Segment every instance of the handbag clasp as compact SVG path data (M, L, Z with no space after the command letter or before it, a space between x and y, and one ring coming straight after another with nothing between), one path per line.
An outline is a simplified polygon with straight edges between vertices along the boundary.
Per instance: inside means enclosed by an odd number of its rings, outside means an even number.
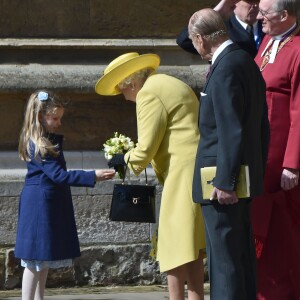
M134 198L132 199L134 204L137 204L139 199L141 198L139 196L138 198Z

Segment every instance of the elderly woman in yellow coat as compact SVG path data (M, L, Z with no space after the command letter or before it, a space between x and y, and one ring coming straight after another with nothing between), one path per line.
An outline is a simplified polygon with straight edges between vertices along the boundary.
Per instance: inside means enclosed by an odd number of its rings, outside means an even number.
M200 206L194 203L192 199L192 184L195 159L199 139L198 122L198 100L191 88L181 81L171 76L154 73L160 62L159 56L152 54L127 53L113 60L106 68L103 75L98 81L95 88L96 93L103 95L116 95L122 93L126 99L136 102L136 109L138 132L138 142L135 148L125 155L115 155L109 163L109 167L125 163L130 156L129 166L137 176L150 162L159 180L163 186L158 231L157 258L159 262L161 272L167 272L170 300L183 300L185 282L187 282L188 292L188 299L195 300L203 299L203 256L202 251L205 247L204 226Z

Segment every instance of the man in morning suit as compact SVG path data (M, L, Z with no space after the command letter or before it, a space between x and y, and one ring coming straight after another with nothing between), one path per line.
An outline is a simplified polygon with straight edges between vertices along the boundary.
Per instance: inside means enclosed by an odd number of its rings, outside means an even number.
M250 219L250 210L251 198L238 199L236 193L237 180L241 165L248 165L250 181L250 197L261 194L263 190L263 176L268 144L269 128L266 103L265 84L258 67L250 55L229 39L222 17L215 11L211 9L204 9L195 13L191 18L188 26L189 36L202 58L212 62L212 67L201 95L200 102L199 118L200 140L198 147L193 180L193 200L201 204L205 223L209 273L211 288L211 300L254 300L256 296L256 274L255 251ZM200 168L208 166L217 166L217 172L213 182L212 200L204 200L202 194Z
M261 21L257 21L258 8L259 0L242 0L238 2L235 0L223 0L213 9L220 13L225 21L229 38L247 52L254 58L256 54L264 34L262 31ZM178 35L176 42L181 48L191 53L198 54L198 51L194 47L188 35L188 28L186 28Z

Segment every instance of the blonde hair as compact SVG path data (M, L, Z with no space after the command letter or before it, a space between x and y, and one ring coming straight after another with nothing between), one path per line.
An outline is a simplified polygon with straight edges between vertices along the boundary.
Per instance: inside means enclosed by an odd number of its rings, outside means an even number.
M46 114L50 114L54 112L56 108L60 107L64 108L66 106L66 102L62 100L56 95L50 92L42 90L44 91L35 91L29 98L27 104L24 117L24 122L21 131L19 140L19 144L18 148L19 156L22 160L29 161L33 158L37 157L39 153L43 159L47 154L54 156L56 156L60 153L56 150L58 145L53 145L51 141L47 138L45 130L43 126L40 121L40 116ZM32 142L36 146L33 154Z

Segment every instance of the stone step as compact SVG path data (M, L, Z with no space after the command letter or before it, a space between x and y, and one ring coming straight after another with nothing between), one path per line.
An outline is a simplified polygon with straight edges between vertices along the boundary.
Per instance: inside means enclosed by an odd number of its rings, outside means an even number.
M2 63L16 61L21 63L32 62L47 62L51 61L52 63L59 62L67 64L67 62L80 62L89 64L94 62L106 64L115 57L126 52L155 53L160 56L162 65L181 65L206 64L199 55L190 54L180 48L176 43L175 39L19 39L5 38L0 40L0 50Z
M15 93L31 91L40 88L54 89L57 91L62 91L76 93L94 93L94 87L96 82L102 75L106 65L87 65L49 64L51 65L29 63L25 65L17 64L0 64L0 93ZM167 66L163 65L158 68L158 73L164 73L179 78L195 89L203 88L207 66L203 65L179 66Z
M2 62L0 66L0 93L14 93L31 91L41 87L45 88L74 93L89 93L94 92L94 85L101 75L108 63L116 57L124 53L130 52L149 53L155 53L159 55L161 59L161 64L157 72L169 74L183 80L193 88L197 89L202 87L207 67L206 64L199 55L193 55L182 50L176 43L175 39L55 39L5 38L0 40L0 53Z
M17 48L22 49L98 49L114 49L118 48L121 49L152 48L173 49L178 47L176 43L175 39L166 39L162 38L158 39L95 39L76 38L74 39L70 38L68 39L48 38L2 38L0 41L0 49L13 49Z

